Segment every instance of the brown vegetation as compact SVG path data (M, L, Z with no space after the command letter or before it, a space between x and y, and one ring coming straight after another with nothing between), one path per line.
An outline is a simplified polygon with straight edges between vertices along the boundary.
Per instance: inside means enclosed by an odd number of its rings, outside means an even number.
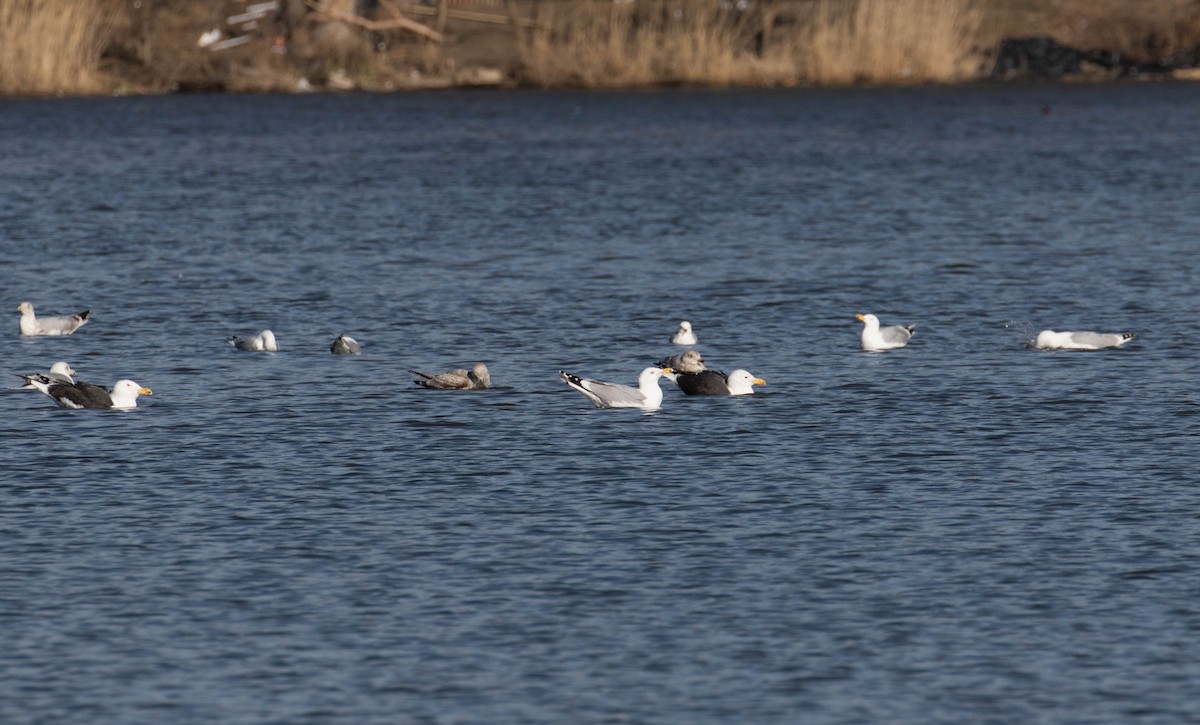
M986 75L993 51L1004 38L1046 36L1078 49L1110 51L1149 63L1200 65L1200 0L723 0L446 0L445 9L417 0L279 0L270 13L252 22L234 20L259 0L0 0L0 94L167 92L175 90L290 91L311 88L360 88L384 90L484 83L610 88L688 84L714 86L831 85L959 82ZM220 30L221 45L200 47L200 34Z

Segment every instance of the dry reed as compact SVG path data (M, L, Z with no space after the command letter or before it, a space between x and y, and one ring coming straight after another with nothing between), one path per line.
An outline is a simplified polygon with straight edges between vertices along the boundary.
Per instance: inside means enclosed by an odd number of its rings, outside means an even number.
M110 36L112 25L101 2L94 0L0 0L0 94L23 95L94 93L100 91L102 83L98 69L101 54Z

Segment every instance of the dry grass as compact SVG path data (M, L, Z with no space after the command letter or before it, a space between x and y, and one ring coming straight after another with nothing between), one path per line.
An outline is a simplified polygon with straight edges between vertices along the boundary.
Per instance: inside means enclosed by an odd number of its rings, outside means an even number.
M0 93L14 95L71 94L87 94L102 91L102 80L98 71L101 55L110 38L112 26L104 3L97 0L0 0Z
M718 86L753 85L955 82L975 77L983 60L976 47L982 14L973 0L820 0L791 6L795 21L772 30L764 50L761 46L764 18L771 4L759 1L742 13L717 0L637 0L627 3L570 0L553 4L539 16L540 28L529 36L521 49L522 79L535 85L628 86L692 83Z
M852 3L822 0L812 8L811 15L802 22L796 47L805 80L818 85L930 83L960 82L977 77L983 58L976 50L983 16L975 0L860 0Z

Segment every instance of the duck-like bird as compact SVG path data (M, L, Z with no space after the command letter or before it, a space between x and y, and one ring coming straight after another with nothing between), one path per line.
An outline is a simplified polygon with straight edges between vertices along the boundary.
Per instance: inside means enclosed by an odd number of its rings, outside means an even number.
M486 389L490 387L490 375L485 363L477 362L470 371L463 369L457 369L439 374L432 374L411 370L409 372L423 379L412 381L417 385L431 389L449 389L472 390Z
M862 349L866 351L879 351L904 347L915 332L915 325L881 327L879 319L874 314L859 314L855 317L864 324L861 339Z
M131 409L136 407L138 395L152 395L152 391L131 380L123 379L116 382L111 389L81 381L75 382L51 382L43 377L42 382L46 382L46 389L42 391L62 407L72 409Z
M86 310L80 313L66 316L36 317L32 303L25 301L20 303L17 309L21 314L19 327L21 336L56 336L69 335L87 323L91 310Z
M706 370L696 373L682 373L677 376L676 383L686 395L711 395L732 396L753 395L753 385L765 385L766 381L742 369L737 369L727 375L715 370Z
M1095 350L1120 347L1136 337L1136 333L1100 333L1088 331L1068 331L1058 332L1050 330L1045 330L1040 332L1036 340L1035 347L1041 349L1090 350Z
M571 387L583 394L598 408L637 408L647 410L660 408L663 397L659 382L664 373L674 372L669 368L646 367L640 374L637 388L629 386L587 379L559 370L559 377Z
M256 335L240 337L236 336L231 336L227 339L237 350L250 351L277 352L278 349L275 337L270 329L265 329Z

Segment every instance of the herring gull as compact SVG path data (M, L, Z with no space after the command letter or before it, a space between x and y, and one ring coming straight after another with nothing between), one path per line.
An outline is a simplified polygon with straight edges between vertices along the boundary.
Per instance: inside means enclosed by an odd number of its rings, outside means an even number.
M362 351L358 342L353 338L347 335L342 334L335 338L330 347L331 353L345 355L361 355Z
M563 371L559 371L560 378L571 387L584 395L598 408L636 408L650 410L660 408L663 396L659 381L663 374L673 371L669 368L646 367L639 375L637 388L623 385L582 378Z
M69 335L88 322L90 310L86 310L80 313L66 316L36 317L33 306L28 300L20 303L17 309L21 314L19 327L21 336L56 336Z
M880 322L874 314L859 314L855 317L864 323L861 339L862 349L866 351L879 351L904 347L915 332L915 325L880 327Z
M696 349L689 349L683 353L666 357L654 364L660 368L670 368L675 372L664 373L664 377L675 383L678 373L698 373L706 369L702 356Z
M138 395L151 395L152 391L131 380L123 379L116 382L111 389L81 381L71 383L59 382L50 383L44 392L62 407L73 409L135 409Z
M766 385L766 381L742 369L737 369L727 375L713 370L707 370L696 373L687 373L678 375L676 382L686 395L707 395L738 396L754 394L753 385Z
M1041 349L1086 350L1095 350L1120 347L1136 337L1136 333L1100 333L1089 331L1069 331L1057 332L1050 330L1044 330L1039 333L1036 340L1035 347Z
M227 339L237 350L248 351L254 351L277 352L278 349L275 337L270 329L266 329L253 336L237 337L239 336L231 336Z
M422 380L414 380L414 384L431 389L480 390L490 388L490 375L485 363L477 362L470 371L463 369L457 369L439 374L431 374L413 370L408 371L422 378Z
M680 322L679 327L672 337L671 343L681 345L693 345L697 344L697 338L692 329L691 323L685 320Z

